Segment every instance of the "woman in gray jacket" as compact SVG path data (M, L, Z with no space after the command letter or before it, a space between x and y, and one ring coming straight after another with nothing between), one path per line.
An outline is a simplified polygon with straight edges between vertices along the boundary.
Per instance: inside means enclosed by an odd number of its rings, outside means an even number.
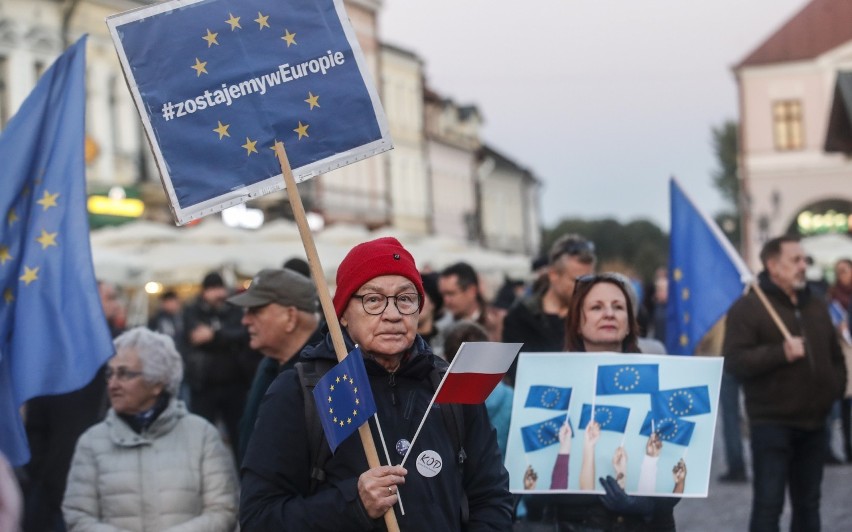
M62 510L70 531L229 531L235 529L237 506L236 476L232 457L225 447L217 430L203 418L188 413L183 403L175 398L183 375L182 361L170 337L137 327L115 339L116 354L108 363L106 372L107 388L111 406L105 420L86 431L78 441L70 471Z

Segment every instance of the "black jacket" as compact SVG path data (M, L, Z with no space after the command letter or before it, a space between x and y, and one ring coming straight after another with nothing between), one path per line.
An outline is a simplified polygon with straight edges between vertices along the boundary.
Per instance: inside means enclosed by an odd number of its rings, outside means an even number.
M242 308L229 304L225 304L217 308L210 305L200 298L186 307L183 315L184 332L186 339L186 379L194 392L203 391L209 387L237 382L247 387L261 358L257 357L252 364L245 364L243 359L248 357L248 332L242 324ZM209 342L195 346L191 344L189 338L193 330L201 324L211 327L214 331L214 337Z
M808 430L822 428L832 403L843 396L847 374L841 349L824 300L812 296L807 288L797 293L797 305L762 272L759 278L761 287L782 321L792 335L804 337L806 353L804 358L792 363L787 361L783 348L784 337L754 292L747 294L736 301L727 314L724 345L725 369L742 381L747 412L751 422L759 424L778 424Z
M506 343L523 343L522 352L564 352L566 319L556 315L544 313L542 305L542 294L535 293L514 303L505 317L503 323L502 341ZM507 374L507 382L513 387L517 368L518 357L515 358Z
M342 442L325 467L327 477L314 494L309 495L310 459L302 393L296 370L288 370L279 375L270 387L261 407L256 427L242 466L240 520L243 531L277 530L352 531L385 529L383 519L371 520L357 495L358 476L369 468L360 439L354 434ZM394 509L401 529L408 531L453 531L462 529L460 504L462 489L467 494L470 512L467 531L511 530L512 498L508 490L508 479L484 405L465 405L464 409L466 461L460 474L453 444L439 412L434 411L429 415L406 463L406 481L399 490L406 513L401 517L398 504ZM403 438L411 441L434 391L428 376L435 365L441 362L418 335L408 360L392 375L371 359L364 361L385 439L393 463L400 463L402 456L395 451L396 442ZM444 460L443 469L433 478L422 477L415 465L416 457L426 449L436 451ZM300 355L304 361L313 358L336 359L329 336L323 343L308 348ZM370 425L377 447L382 448L379 434L372 420ZM379 450L380 462L385 465L384 453ZM347 339L347 348L352 349L351 340Z

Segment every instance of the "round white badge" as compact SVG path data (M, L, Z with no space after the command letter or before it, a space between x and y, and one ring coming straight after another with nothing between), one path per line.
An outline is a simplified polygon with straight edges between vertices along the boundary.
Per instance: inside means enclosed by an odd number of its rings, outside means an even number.
M429 478L436 476L441 471L443 463L441 458L436 451L429 450L425 450L417 457L416 466L419 473L423 476Z

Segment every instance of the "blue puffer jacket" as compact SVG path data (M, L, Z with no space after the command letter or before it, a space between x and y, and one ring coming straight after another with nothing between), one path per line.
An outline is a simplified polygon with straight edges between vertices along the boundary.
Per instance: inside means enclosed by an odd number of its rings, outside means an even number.
M343 442L325 466L326 478L314 494L310 494L310 458L302 392L295 369L280 374L270 387L262 403L257 423L243 463L240 520L243 531L267 530L360 531L384 529L384 519L370 519L357 493L358 476L369 468L360 439L355 434ZM471 531L511 530L512 497L508 490L508 475L502 463L494 433L483 405L464 405L466 461L460 473L452 441L436 404L415 443L406 466L408 472L405 483L399 489L406 515L400 515L398 505L393 508L402 531L460 531L462 490L468 495L469 521L464 529ZM373 360L364 361L388 450L395 454L395 443L401 439L411 440L434 392L429 377L432 368L444 362L433 354L425 341L417 336L409 357L395 373L389 373ZM421 475L415 466L416 457L424 450L436 451L443 460L443 468L432 478ZM324 358L336 360L330 338L306 350L301 355L304 360ZM370 425L377 447L381 440L372 420ZM402 457L397 454L390 459L398 464ZM347 348L352 349L351 339L346 338ZM381 463L385 463L383 453L379 452Z

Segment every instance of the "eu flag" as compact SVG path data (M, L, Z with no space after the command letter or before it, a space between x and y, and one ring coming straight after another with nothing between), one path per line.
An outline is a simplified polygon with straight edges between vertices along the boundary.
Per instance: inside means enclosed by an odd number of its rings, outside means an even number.
M594 410L594 419L600 426L601 430L605 430L624 433L628 421L630 410L629 408L610 405L595 405ZM583 403L579 426L580 429L585 429L591 418L592 405Z
M653 420L653 430L658 433L659 438L663 441L685 446L689 445L696 423L675 417L670 417L654 418L653 412L648 412L640 430L640 435L646 436L650 436L652 431L652 418Z
M339 363L322 377L314 389L313 393L326 438L333 453L341 442L352 434L376 412L376 406L372 394L368 377L365 370L362 352L356 347Z
M534 385L530 387L524 407L541 408L555 410L567 410L570 403L572 388L566 388L543 385Z
M530 425L522 427L521 431L525 452L532 452L549 446L558 443L558 435L561 428L566 421L566 415L561 415L544 421ZM569 420L567 420L571 429L573 435L573 428Z
M65 393L78 389L91 381L98 369L113 353L113 346L98 295L91 257L86 203L84 149L85 85L85 36L64 53L44 74L0 136L0 157L3 167L0 180L0 290L0 448L16 466L29 462L29 450L18 410L25 401L38 396Z
M597 370L597 382L596 395L605 395L651 393L658 391L659 387L659 366L655 364L626 364L622 365L607 365L599 366Z
M168 2L110 17L108 21L129 84L135 98L179 222L183 224L181 212L205 215L224 202L229 204L282 188L280 164L271 149L275 141L283 142L295 177L299 181L391 148L383 112L367 66L340 0L206 0L191 2Z
M652 395L651 401L653 414L658 418L669 417L680 417L704 414L712 412L708 386L687 387L669 390L664 390Z
M669 294L667 305L666 340L667 351L672 354L691 355L702 338L725 313L734 301L739 298L752 276L740 257L715 223L700 211L673 178L670 182L671 216Z

